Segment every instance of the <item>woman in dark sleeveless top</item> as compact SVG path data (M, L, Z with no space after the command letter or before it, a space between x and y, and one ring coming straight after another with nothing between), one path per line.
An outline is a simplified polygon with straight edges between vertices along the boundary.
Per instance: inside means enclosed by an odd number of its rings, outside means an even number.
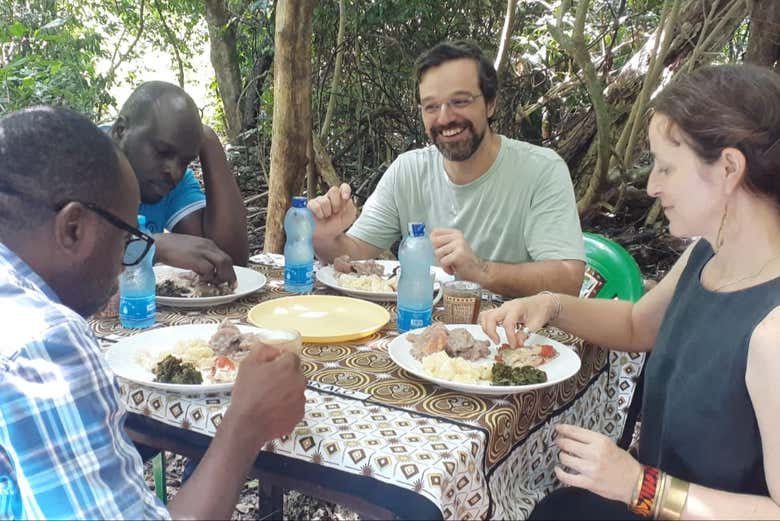
M756 66L729 65L702 68L671 83L656 99L648 134L655 164L648 181L648 194L660 199L674 236L701 237L686 251L666 277L638 302L584 300L548 293L509 302L481 317L483 329L494 338L498 324L517 333L509 339L512 346L525 339L524 325L532 331L548 323L571 332L592 343L626 351L653 351L647 362L638 461L606 436L574 425L558 425L556 443L561 450L555 474L566 487L543 499L532 514L532 519L624 519L646 517L661 519L780 518L780 393L776 388L780 373L780 75Z

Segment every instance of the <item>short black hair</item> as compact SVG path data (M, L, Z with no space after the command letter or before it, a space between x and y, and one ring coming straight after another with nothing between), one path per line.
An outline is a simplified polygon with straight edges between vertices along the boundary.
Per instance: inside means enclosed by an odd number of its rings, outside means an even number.
M479 86L487 104L494 101L497 95L498 87L498 78L496 70L491 61L485 56L480 47L474 43L464 40L442 42L423 52L416 60L414 66L416 80L418 84L426 71L431 68L452 60L467 58L477 62L479 73Z
M0 119L0 237L34 228L53 216L55 210L74 199L104 206L112 204L121 175L117 150L110 137L84 116L69 109L46 106L38 106L11 113Z
M133 126L145 120L148 113L154 102L164 96L177 96L183 98L198 117L200 117L200 113L198 108L194 101L181 87L167 82L159 81L150 81L141 84L132 92L119 111L119 116L123 117L126 125Z

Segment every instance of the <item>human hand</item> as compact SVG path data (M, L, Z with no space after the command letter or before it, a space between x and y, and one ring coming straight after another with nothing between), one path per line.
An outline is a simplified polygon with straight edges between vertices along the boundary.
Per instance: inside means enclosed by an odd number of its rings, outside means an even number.
M300 360L297 355L289 352L282 352L270 346L253 349L240 363L237 377L232 392L231 403L227 414L235 419L235 426L242 434L251 436L250 441L258 451L268 441L290 433L303 416L305 405L304 391L306 387L306 379L300 370Z
M480 282L481 277L485 272L485 262L475 255L470 245L465 239L462 232L456 229L438 228L432 230L430 237L433 245L436 259L440 266L450 275L456 275L461 279Z
M231 285L236 284L236 277L231 257L217 246L212 240L198 236L174 233L164 233L154 235L156 250L156 260L172 266L191 270L198 274L203 281L218 284L226 281Z
M479 322L483 330L494 343L500 343L500 339L497 333L497 326L502 324L510 347L515 348L523 344L531 332L535 331L547 324L555 312L556 308L556 302L553 297L546 294L540 294L529 297L515 299L504 303L498 308L480 314ZM527 332L517 328L519 323L527 328Z
M321 237L335 237L347 229L355 220L357 216L357 210L351 198L351 187L343 182L339 187L331 187L325 195L319 196L309 201L308 206L314 215L315 223L314 234Z
M588 490L605 498L629 504L642 468L640 463L626 451L620 448L607 436L577 426L561 424L556 426L557 438L555 442L560 449L560 462L574 472L566 471L560 466L555 467L555 474L562 483Z

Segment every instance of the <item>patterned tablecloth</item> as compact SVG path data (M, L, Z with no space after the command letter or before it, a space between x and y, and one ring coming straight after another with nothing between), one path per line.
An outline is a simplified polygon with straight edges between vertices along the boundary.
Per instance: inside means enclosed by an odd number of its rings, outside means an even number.
M386 303L392 319L381 332L362 340L331 345L304 344L301 355L303 371L310 380L305 418L289 436L268 443L264 450L379 480L422 494L440 508L444 519L525 518L538 500L558 485L552 470L558 454L552 441L553 425L562 422L580 425L603 432L617 440L622 434L642 357L584 345L579 339L551 327L542 333L577 349L583 362L579 374L560 384L526 393L494 398L453 392L423 381L396 366L388 357L387 346L395 336L395 305ZM158 391L119 378L120 395L129 412L145 415L168 424L213 436L229 403L228 395L189 396ZM260 292L227 305L196 311L160 307L158 315L159 324L219 323L226 317L245 324L248 310L259 302L285 295L279 266L257 266L269 279L269 285ZM133 333L122 328L116 319L92 319L91 324L97 335L110 338ZM436 309L433 318L441 318L442 310ZM316 293L330 293L325 288L317 287Z

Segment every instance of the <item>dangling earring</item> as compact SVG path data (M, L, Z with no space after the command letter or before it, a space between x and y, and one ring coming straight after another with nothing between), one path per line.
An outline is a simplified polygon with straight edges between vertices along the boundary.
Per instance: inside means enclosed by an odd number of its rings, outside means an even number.
M715 250L716 253L719 252L723 245L725 239L723 235L724 226L726 221L728 208L728 203L725 204L723 213L716 239Z

